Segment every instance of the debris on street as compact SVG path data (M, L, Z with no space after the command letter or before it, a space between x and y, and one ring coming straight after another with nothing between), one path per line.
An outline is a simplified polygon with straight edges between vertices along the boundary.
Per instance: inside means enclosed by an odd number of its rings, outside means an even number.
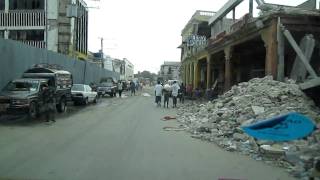
M186 129L186 128L181 126L177 127L173 127L167 126L162 128L164 129L162 130L169 131L185 131Z
M162 120L165 121L174 120L178 119L174 116L165 116L165 118L164 116Z
M288 80L285 82L274 81L269 75L265 77L252 79L248 82L244 82L232 87L231 90L220 96L216 99L206 104L196 104L191 106L187 103L181 106L178 111L178 121L187 127L186 130L192 134L192 137L212 142L229 151L235 151L250 156L256 160L262 160L269 164L274 164L278 166L287 168L290 173L296 177L303 179L311 175L314 164L320 157L320 130L316 129L313 133L303 139L280 142L262 140L258 140L244 133L241 127L250 125L261 121L292 112L300 113L308 117L313 120L318 120L320 112L318 108L310 98L306 96L292 80Z

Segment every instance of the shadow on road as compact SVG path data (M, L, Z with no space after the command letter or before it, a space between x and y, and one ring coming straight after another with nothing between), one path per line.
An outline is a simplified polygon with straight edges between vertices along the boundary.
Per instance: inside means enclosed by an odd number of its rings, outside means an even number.
M45 122L45 118L44 114L41 114L39 118L33 119L29 118L28 115L24 114L20 114L22 115L1 115L0 118L0 126L33 126L37 125L42 124ZM66 113L56 113L55 116L56 120L62 119L63 118L67 118L74 115L75 114L84 109L93 105L95 104L90 104L86 106L82 105L80 105L74 106L72 102L70 103L68 103L68 107ZM100 104L102 102L100 101L96 104Z

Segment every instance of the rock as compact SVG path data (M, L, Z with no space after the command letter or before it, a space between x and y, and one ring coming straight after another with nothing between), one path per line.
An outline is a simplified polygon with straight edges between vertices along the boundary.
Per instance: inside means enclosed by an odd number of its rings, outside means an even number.
M234 133L233 135L233 139L237 141L244 141L248 140L248 136L243 134L238 133Z
M280 158L278 157L285 155L285 151L280 148L276 146L265 145L261 145L260 147L260 151L264 154L270 157L276 158Z
M252 109L255 115L257 115L261 114L265 112L264 107L258 106L251 106Z

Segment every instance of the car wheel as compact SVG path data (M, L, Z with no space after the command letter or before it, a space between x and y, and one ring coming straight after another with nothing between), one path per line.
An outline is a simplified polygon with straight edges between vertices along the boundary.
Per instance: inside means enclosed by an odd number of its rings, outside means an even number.
M38 115L39 115L37 106L35 102L31 102L29 107L29 111L28 114L29 118L34 119L38 117Z
M57 111L60 113L66 112L67 110L67 106L65 98L61 98L59 104L57 106Z
M84 101L84 105L88 105L89 102L87 97Z
M94 101L93 99L93 103L97 103L98 96L95 96Z

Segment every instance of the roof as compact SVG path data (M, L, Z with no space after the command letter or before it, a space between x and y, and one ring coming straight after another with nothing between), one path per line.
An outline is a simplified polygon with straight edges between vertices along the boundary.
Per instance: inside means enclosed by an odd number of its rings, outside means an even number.
M51 73L66 74L71 74L70 72L62 70L52 69L48 68L36 67L37 68L33 68L29 69L23 73Z
M48 79L34 78L36 79L32 78L19 78L21 79L16 79L12 81L15 82L21 82L36 81L48 81Z
M163 65L161 66L180 66L181 64L181 62L165 61Z
M186 25L185 26L182 31L182 35L188 31L188 29L192 28L193 24L197 22L208 22L211 17L214 16L215 12L211 11L207 11L197 10L193 15Z

